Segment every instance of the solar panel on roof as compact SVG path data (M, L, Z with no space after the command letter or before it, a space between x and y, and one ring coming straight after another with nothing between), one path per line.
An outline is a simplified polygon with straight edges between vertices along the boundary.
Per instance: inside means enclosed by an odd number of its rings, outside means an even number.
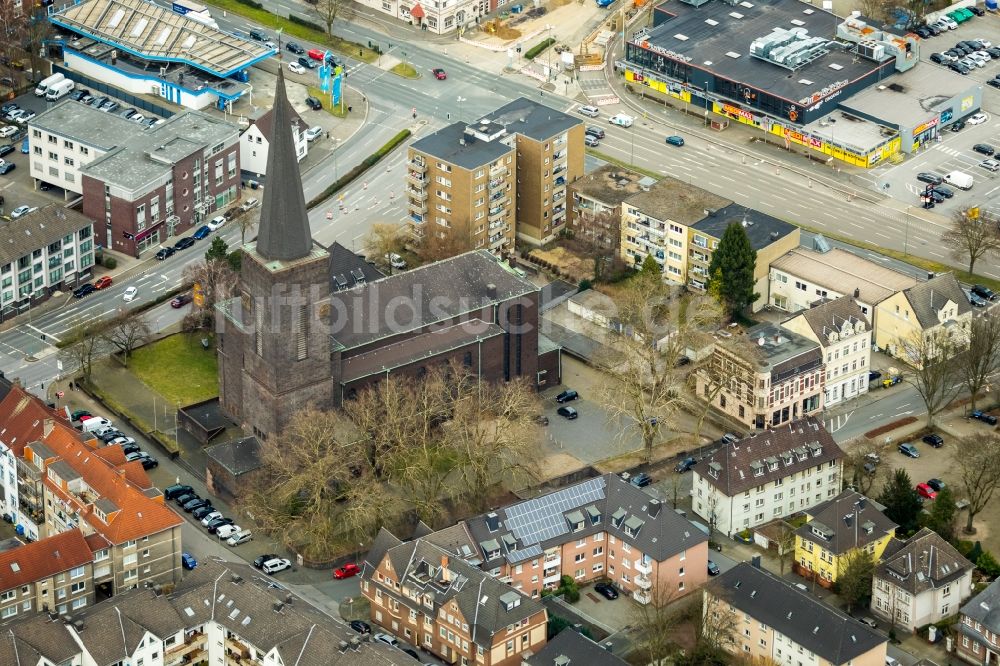
M506 556L507 561L511 564L517 564L526 560L539 557L543 554L541 547L536 544L519 550L510 552Z
M598 477L565 489L509 507L505 510L506 516L505 526L526 546L539 543L566 533L570 530L562 514L566 512L604 498L605 481L603 477Z

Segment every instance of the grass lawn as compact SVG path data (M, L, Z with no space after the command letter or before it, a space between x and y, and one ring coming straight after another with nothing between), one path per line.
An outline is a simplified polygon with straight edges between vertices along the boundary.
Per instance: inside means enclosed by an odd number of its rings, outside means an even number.
M148 386L175 404L186 405L198 402L218 395L217 358L213 343L207 351L201 345L202 334L176 334L146 346L134 352L129 362L129 369Z
M420 78L419 74L413 66L407 63L401 62L392 67L390 71L395 74L404 78L415 79Z
M331 108L330 103L331 97L329 93L323 91L317 86L308 86L307 88L309 95L319 99L323 107L323 110L332 115L339 118L345 118L348 114L346 100L344 104L337 104Z

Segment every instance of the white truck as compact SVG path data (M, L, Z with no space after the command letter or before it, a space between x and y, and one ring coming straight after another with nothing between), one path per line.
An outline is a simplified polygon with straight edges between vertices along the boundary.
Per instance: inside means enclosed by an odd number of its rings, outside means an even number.
M42 80L37 86L34 92L35 96L40 97L44 97L50 87L65 79L65 76L61 73L56 73Z
M943 177L944 182L964 190L969 190L973 187L974 179L972 175L959 171L951 171Z
M615 125L627 128L632 126L634 122L634 117L630 116L626 114L616 114L609 119L609 122L613 125Z
M62 80L48 87L45 97L47 101L55 101L69 94L75 87L74 81L67 79Z

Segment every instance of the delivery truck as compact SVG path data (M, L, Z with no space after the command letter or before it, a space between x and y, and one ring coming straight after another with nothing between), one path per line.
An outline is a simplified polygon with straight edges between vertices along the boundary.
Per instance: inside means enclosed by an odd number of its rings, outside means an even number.
M47 101L56 101L69 94L75 88L75 84L72 80L64 79L48 87L45 97Z
M37 86L34 93L37 97L44 97L47 93L49 88L59 82L64 80L65 76L61 73L56 73L42 80Z

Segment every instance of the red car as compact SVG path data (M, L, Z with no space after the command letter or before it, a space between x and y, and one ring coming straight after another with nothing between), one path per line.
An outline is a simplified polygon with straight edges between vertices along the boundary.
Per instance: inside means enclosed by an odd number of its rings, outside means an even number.
M439 68L436 68L431 70L436 79L443 80L447 79L447 75L445 71Z
M319 49L312 49L307 52L308 57L314 60L322 61L324 57L324 51Z
M94 286L98 290L106 288L112 285L112 278L109 276L104 276L95 281Z
M349 563L333 571L333 577L336 579L344 579L352 577L360 573L360 569L358 565L353 563Z
M183 293L171 300L171 307L177 309L182 307L188 303L192 302L192 296L188 293Z
M920 483L916 485L916 490L919 495L925 498L933 500L937 497L937 493L929 484L925 483Z

